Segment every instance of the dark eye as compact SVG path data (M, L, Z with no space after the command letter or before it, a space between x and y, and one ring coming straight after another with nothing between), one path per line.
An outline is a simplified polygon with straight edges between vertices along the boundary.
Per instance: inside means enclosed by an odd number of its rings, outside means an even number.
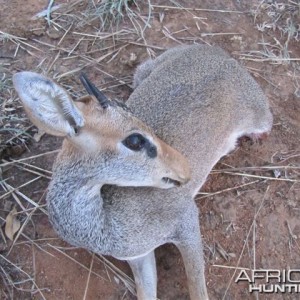
M127 137L123 142L124 145L128 148L134 151L139 151L143 149L146 144L146 142L147 140L140 134L135 133Z

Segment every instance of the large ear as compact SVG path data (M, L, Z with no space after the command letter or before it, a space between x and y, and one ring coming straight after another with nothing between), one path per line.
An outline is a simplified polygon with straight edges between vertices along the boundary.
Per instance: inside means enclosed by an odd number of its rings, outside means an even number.
M19 72L13 76L13 84L18 94L31 121L40 129L50 134L58 136L75 136L76 130L84 125L84 119L80 111L75 106L71 98L64 89L51 80L39 74L32 72Z

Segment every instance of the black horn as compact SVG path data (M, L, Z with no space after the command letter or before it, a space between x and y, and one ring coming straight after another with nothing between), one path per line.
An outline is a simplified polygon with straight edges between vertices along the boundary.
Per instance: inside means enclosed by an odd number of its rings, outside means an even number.
M80 76L80 80L83 85L87 91L89 95L92 95L96 97L100 104L104 109L108 107L110 102L108 98L90 81L84 73L81 73Z

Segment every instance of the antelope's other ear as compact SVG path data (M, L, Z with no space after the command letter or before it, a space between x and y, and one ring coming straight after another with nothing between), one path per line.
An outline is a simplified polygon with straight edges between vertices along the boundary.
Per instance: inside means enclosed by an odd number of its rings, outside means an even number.
M19 72L13 76L13 84L24 106L24 108L30 119L38 128L52 135L61 136L74 136L79 128L84 125L84 119L80 111L74 104L71 98L64 89L51 80L39 74L32 72Z

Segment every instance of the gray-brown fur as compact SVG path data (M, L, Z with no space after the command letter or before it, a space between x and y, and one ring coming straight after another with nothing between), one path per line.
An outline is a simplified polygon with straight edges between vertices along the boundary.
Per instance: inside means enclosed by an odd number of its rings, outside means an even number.
M97 253L106 254L128 261L134 273L139 299L152 300L156 298L156 271L153 250L164 243L175 243L181 252L185 263L191 300L208 299L204 275L204 264L197 208L193 198L216 162L234 148L237 138L244 135L260 134L271 131L272 119L267 100L259 86L243 67L221 49L202 45L195 45L176 48L167 51L153 61L148 61L137 69L134 80L136 88L126 104L133 110L135 115L151 127L166 142L177 149L187 157L192 171L190 182L180 188L161 190L156 188L103 186L100 198L94 178L85 175L85 168L93 168L93 161L88 161L64 165L56 164L47 199L50 218L58 233L66 240L75 245L89 249ZM103 158L103 174L105 183L105 158Z
M121 258L137 256L154 249L160 245L169 242L179 243L184 239L199 246L198 210L192 198L205 180L211 169L218 160L235 146L229 138L237 131L238 136L267 132L271 129L272 120L267 101L260 88L250 75L225 53L221 49L204 46L173 48L160 56L153 62L149 61L138 69L135 78L136 89L128 100L127 105L132 108L135 114L153 128L157 134L188 157L193 172L191 182L179 189L163 190L148 188L130 188L108 187L103 190L105 216L97 210L98 220L91 223L92 239L86 239L86 231L82 231L82 247L87 247L95 252L112 255ZM195 253L203 263L202 249L194 249ZM50 194L52 201L61 202L61 196ZM99 223L106 227L102 234L102 240L100 242ZM66 222L61 215L59 227L63 227ZM89 214L82 213L87 219ZM97 236L99 243L94 243Z

